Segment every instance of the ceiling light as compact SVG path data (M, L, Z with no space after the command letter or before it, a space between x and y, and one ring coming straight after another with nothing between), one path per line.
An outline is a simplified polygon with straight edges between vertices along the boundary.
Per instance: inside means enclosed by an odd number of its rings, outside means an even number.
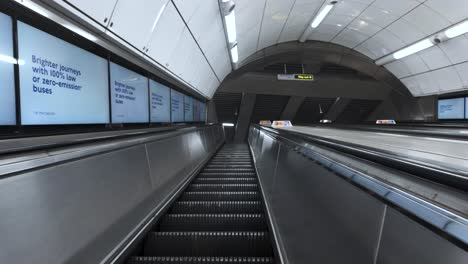
M19 62L16 59L10 56L4 54L0 54L0 61L12 64L16 64Z
M235 12L234 10L229 13L229 14L225 16L225 20L227 35L229 44L230 43L232 43L236 42L236 27Z
M232 127L235 125L232 123L222 123L222 126L225 127Z
M92 34L76 26L70 24L66 24L63 26L70 30L87 39L93 42L97 42L98 40L98 38Z
M445 31L445 35L449 38L454 38L463 34L468 33L468 20L466 21L461 23L454 26L450 28Z
M394 59L398 59L397 60L408 56L423 50L431 47L434 46L434 45L430 39L425 39L409 46L398 51L393 54Z
M332 9L333 7L337 2L338 1L332 1L332 2L324 7L314 19L311 24L312 29L313 28L317 28L324 19Z
M237 44L235 45L231 48L231 55L232 63L237 63L238 61L238 49Z

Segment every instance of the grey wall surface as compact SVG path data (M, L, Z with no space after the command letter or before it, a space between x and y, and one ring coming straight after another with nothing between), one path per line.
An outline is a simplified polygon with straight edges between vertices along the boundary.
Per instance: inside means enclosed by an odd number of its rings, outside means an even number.
M269 212L272 217L272 226L276 233L280 250L284 255L284 263L380 263L384 264L397 263L451 263L455 264L468 263L468 253L430 230L397 211L383 202L317 163L301 155L282 142L251 126L249 137L249 143L253 151L259 178Z
M39 159L46 159L37 153L31 154L31 158L22 160L25 170L18 169L13 175L4 175L0 182L0 263L99 263L118 245L147 217L156 209L190 176L213 154L223 141L222 127L216 126L208 126L162 136L148 136L138 139L139 144L124 145L131 139L121 139L114 143L115 149L104 148L109 143L96 143L84 146L77 150L80 156L67 160L60 160L60 154L48 157L49 162L46 166L34 167ZM0 167L16 162L17 158L12 158L10 163L4 158ZM68 150L62 149L62 155L66 155ZM32 166L26 166L25 162L29 162ZM101 148L103 152L95 152Z

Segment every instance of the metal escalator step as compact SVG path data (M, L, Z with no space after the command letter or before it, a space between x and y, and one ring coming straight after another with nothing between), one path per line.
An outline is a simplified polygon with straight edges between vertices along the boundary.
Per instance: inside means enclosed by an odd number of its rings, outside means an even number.
M266 232L152 232L147 235L144 248L144 255L147 256L215 256L260 257L272 257L272 252L270 244L270 240Z
M161 219L160 226L160 231L168 232L171 231L266 231L267 227L264 214L167 214Z
M226 162L218 161L212 161L214 162L209 162L208 165L252 165L254 164L250 161L224 161Z
M192 184L188 187L187 191L258 191L259 189L258 184Z
M181 195L180 201L259 201L261 198L259 192L186 192Z
M210 161L210 162L215 163L226 163L235 162L248 163L252 163L252 161L249 157L249 159L239 159L229 158L231 159L223 158L224 159L219 158L215 158Z
M206 164L208 165L204 168L244 168L253 169L253 165L251 164L241 164L243 165L237 164L231 164L226 163L222 164Z
M133 257L127 261L127 264L232 264L273 264L273 258L269 257L180 257L174 256L176 257Z
M253 177L241 177L237 178L232 176L230 177L204 177L196 178L193 183L196 184L246 184L257 183L257 179Z
M202 171L202 173L209 173L209 172L213 173L217 172L218 173L241 173L254 172L254 168L253 167L251 168L204 168Z
M199 176L200 177L209 178L207 177L217 178L228 177L226 178L236 177L245 178L252 177L256 177L256 173L254 171L250 172L206 172L204 171L200 173Z
M262 205L260 201L180 201L175 203L170 212L175 214L186 213L199 213L203 214L216 213L261 213L263 210Z

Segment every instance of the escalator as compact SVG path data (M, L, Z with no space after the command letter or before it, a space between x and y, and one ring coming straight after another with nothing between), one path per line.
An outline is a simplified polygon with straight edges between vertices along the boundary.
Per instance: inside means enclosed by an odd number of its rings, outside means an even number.
M202 263L206 264L227 263L247 264L252 263L274 263L271 239L268 232L267 220L257 179L248 147L248 145L225 145L211 160L187 189L160 220L153 231L148 233L140 249L128 260L126 264L165 264Z

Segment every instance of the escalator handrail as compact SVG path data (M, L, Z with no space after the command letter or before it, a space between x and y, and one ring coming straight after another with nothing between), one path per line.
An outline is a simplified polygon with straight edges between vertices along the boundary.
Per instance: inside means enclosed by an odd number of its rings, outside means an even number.
M381 164L416 176L466 192L468 189L468 174L465 172L445 167L438 166L434 164L429 164L425 162L412 160L406 157L403 157L389 151L385 151L380 149L364 146L342 141L317 136L309 135L293 131L278 130L268 127L258 126L262 129L276 135L281 135L287 137L295 137L306 142L326 147L367 160Z
M288 133L278 133L277 130L257 125L254 125L254 129L257 129L263 132L268 136L278 140L293 147L298 152L309 158L314 160L357 185L371 192L383 199L387 203L395 205L403 210L429 224L453 239L451 240L462 247L468 246L468 217L460 215L429 201L416 196L411 193L370 176L322 155L314 151L307 146L309 144L305 142L299 137L295 137Z

